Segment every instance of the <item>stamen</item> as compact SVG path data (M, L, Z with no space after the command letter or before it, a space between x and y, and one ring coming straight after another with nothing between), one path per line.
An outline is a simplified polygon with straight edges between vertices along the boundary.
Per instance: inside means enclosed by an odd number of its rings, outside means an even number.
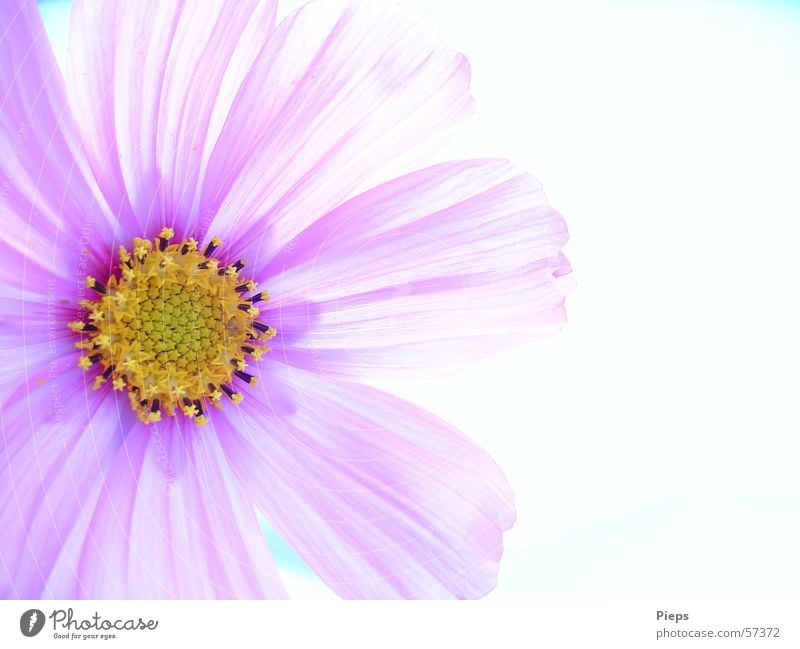
M182 410L185 415L189 417L193 417L197 415L199 411L198 411L197 407L193 404L191 400L187 398L183 398L183 406Z
M234 372L235 375L249 384L249 385L254 386L257 384L257 380L255 376L252 375L237 369Z
M236 287L236 292L250 292L254 291L257 287L257 283L250 279L249 281Z
M159 250L163 252L166 250L169 241L174 235L174 231L170 228L164 227L159 235Z
M243 395L240 393L233 390L228 386L224 384L220 386L225 393L230 399L233 404L239 404L243 399Z
M251 305L245 304L238 305L239 310L243 311L252 317L256 317L260 314L259 310Z
M185 255L189 252L193 252L197 250L198 242L192 237L185 241L181 247L181 254Z
M217 248L222 245L221 240L217 237L213 237L210 241L205 250L203 254L206 257L210 257Z
M234 377L255 386L257 377L244 371L247 366L245 358L258 360L270 348L261 343L275 334L274 328L254 320L260 312L253 304L269 298L266 290L246 299L241 294L256 289L255 281L240 282L235 278L247 262L242 259L224 268L212 255L222 242L214 236L201 254L196 240L191 238L171 244L175 231L165 226L154 240L135 238L131 251L120 245L118 272L104 284L89 276L85 283L99 295L96 300L81 300L83 319L68 323L70 330L82 336L75 346L86 351L78 360L79 366L87 371L97 364L103 369L92 380L96 389L110 379L114 390L127 389L132 408L143 422L159 421L163 413L172 416L179 412L201 426L208 422L204 401L221 409L220 399L224 393L236 405L244 396L230 385Z
M221 275L226 274L231 277L236 277L241 270L243 269L247 262L243 259L241 259L236 262L228 266L227 268L221 269L217 272Z
M86 286L93 289L97 292L101 294L105 294L107 290L105 286L97 281L94 277L90 276L86 276Z

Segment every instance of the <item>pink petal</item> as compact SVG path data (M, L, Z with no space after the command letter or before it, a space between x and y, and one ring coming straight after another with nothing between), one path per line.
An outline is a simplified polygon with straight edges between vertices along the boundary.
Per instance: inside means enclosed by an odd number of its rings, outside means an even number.
M183 227L194 214L192 207L202 179L201 168L206 164L241 83L274 26L276 0L217 0L199 5L178 0L107 0L100 3L89 0L75 0L70 28L69 93L77 113L87 117L82 122L82 134L92 165L110 203L124 219L135 225L136 235L162 227L164 221Z
M84 403L82 375L75 366L74 337L67 328L82 295L83 274L95 272L107 261L115 220L100 196L77 140L75 126L67 104L61 75L55 61L34 1L0 2L0 185L0 219L4 225L2 262L0 269L0 408L2 412L3 480L24 481L35 474L19 473L23 467L30 469L38 459L29 453L12 469L6 466L12 449L24 446L35 453L48 439L52 447L40 450L42 472L62 481L70 467L58 467L53 452L62 460L66 449L89 443L71 434L82 431L91 408ZM30 566L31 557L20 543L19 524L4 525L6 541L14 546L12 566ZM38 560L45 570L54 557L56 536L32 531L47 546ZM21 495L20 506L30 513L29 494L36 502L42 490L32 490ZM14 585L22 592L35 592L36 579ZM65 506L58 526L67 525L74 504ZM17 511L7 500L1 515L13 517ZM62 421L55 415L59 404L70 406ZM3 497L14 494L3 488Z
M548 205L538 181L503 160L478 160L438 165L382 185L346 203L307 229L269 265L270 310L263 318L278 327L277 349L289 363L326 374L380 377L451 371L499 350L553 333L564 323L562 277L570 268L560 249L569 237L563 219Z
M469 598L482 596L494 587L502 547L502 534L514 521L513 496L503 474L487 454L447 424L419 408L371 388L329 380L274 362L264 374L268 384L262 393L248 391L244 404L229 415L231 424L220 431L224 447L246 490L270 523L336 593L349 598Z
M227 243L244 251L254 261L259 255L279 250L304 228L363 187L371 186L403 167L411 153L468 115L473 107L469 89L470 69L465 57L443 46L434 36L427 18L416 11L382 3L317 0L292 13L278 26L240 90L208 166L199 214L218 216L204 224Z
M76 319L78 302L82 297L94 297L84 285L82 275L61 275L57 268L47 269L40 268L24 251L12 256L18 264L11 268L6 260L0 266L0 405L20 397L12 395L19 390L23 396L31 389L64 372L71 372L73 382L83 385L83 377L76 364L80 353L74 346L78 339L68 327L68 323ZM96 273L100 265L87 262L87 271ZM81 256L76 256L75 268L81 263Z
M0 162L0 219L4 222L3 262L0 266L0 380L0 529L4 530L0 544L0 595L35 598L46 593L45 583L53 571L65 540L71 533L98 483L96 468L116 436L115 409L109 411L100 392L87 404L81 374L75 365L74 338L66 327L80 298L82 274L96 270L100 259L107 259L114 226L114 219L101 199L79 147L60 76L34 1L0 3ZM100 428L86 429L90 415Z
M87 520L112 457L134 419L132 411L119 410L108 390L92 392L66 370L62 358L50 366L53 376L24 385L0 408L3 424L0 433L0 544L0 597L35 599L43 597L71 598L78 592L75 578L76 564L70 562L66 549L74 536L84 534Z
M3 263L0 267L0 284L7 288L2 294L22 299L25 293L48 295L48 281L53 283L52 289L62 297L73 294L81 262L107 257L116 222L101 199L76 137L76 129L67 105L62 78L51 51L35 2L31 0L16 0L0 3L0 153L0 220L3 224Z
M212 430L200 430L176 417L154 425L137 425L118 452L106 477L80 557L78 572L83 597L98 598L282 598L285 592L258 525L255 511L235 482L218 440Z

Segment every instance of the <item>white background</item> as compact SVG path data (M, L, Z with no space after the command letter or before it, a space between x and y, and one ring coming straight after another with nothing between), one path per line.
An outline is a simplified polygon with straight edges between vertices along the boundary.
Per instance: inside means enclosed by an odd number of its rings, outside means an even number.
M491 452L509 476L518 498L518 523L508 535L496 598L797 597L800 591L800 428L797 415L800 320L798 313L800 185L800 4L760 1L628 2L415 0L430 11L444 40L470 57L478 113L449 148L448 157L503 156L519 162L542 180L553 205L565 215L573 236L567 251L578 286L568 298L569 323L556 338L494 357L459 375L426 383L386 386L452 421ZM282 564L295 597L327 595L289 556ZM48 27L61 51L66 27L60 3L47 10Z

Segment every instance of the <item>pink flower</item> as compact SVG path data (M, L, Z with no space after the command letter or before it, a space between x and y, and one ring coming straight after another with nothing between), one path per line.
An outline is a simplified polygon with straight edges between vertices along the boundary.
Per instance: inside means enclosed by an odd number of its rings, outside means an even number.
M335 592L349 598L469 598L482 596L495 585L503 534L514 522L513 494L501 471L486 453L434 415L358 381L451 372L487 355L558 330L565 318L557 277L570 271L561 250L567 230L533 178L504 160L474 160L436 165L387 181L409 155L471 112L467 59L439 44L417 12L365 2L312 1L276 25L274 1L219 0L198 6L178 1L75 1L70 28L70 57L66 85L56 65L33 0L8 0L0 4L0 215L5 231L0 277L1 332L0 595L21 598L283 597L285 592L257 522L258 510Z

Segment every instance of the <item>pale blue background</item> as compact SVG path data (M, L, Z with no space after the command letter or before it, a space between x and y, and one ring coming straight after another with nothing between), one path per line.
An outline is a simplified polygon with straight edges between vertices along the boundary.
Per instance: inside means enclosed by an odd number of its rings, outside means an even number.
M573 235L568 250L579 285L568 301L570 324L556 339L496 357L454 377L412 385L385 385L444 416L480 442L504 467L517 492L519 521L507 539L499 586L492 598L676 597L680 598L793 597L800 595L800 424L797 411L800 319L798 314L800 179L800 7L790 2L633 2L412 0L429 9L444 40L470 57L479 112L446 152L452 157L500 155L515 159L541 178L553 204L565 214ZM274 535L269 536L293 596L322 597L330 594ZM65 50L65 1L42 4L57 51Z

